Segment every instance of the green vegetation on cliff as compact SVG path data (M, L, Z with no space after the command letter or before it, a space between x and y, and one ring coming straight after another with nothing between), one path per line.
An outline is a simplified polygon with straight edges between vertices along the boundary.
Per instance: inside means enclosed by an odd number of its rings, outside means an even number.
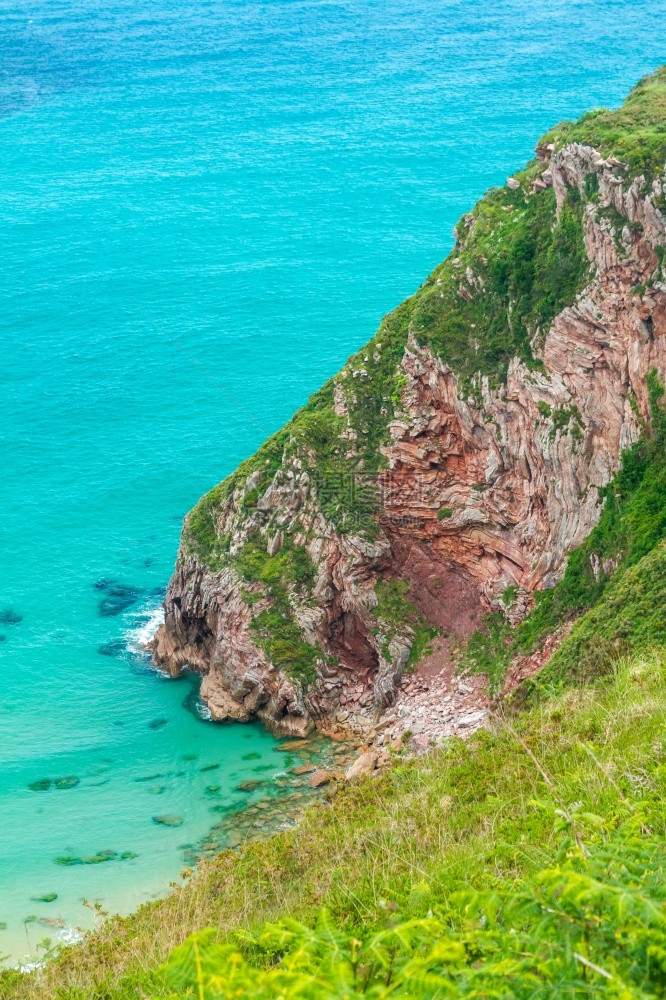
M272 557L267 554L265 541L256 534L249 538L236 559L237 566L245 580L259 586L245 595L247 603L253 604L264 595L269 601L269 607L262 610L252 619L251 630L256 644L265 651L272 663L291 677L298 680L307 688L316 678L316 661L324 657L321 649L304 641L302 633L296 622L289 598L288 586L303 598L307 599L314 583L315 567L303 547L295 546L288 537L278 553Z
M420 614L416 606L408 599L409 585L407 581L395 579L378 581L375 587L375 591L378 601L375 613L381 622L381 628L385 637L382 646L382 653L387 660L391 660L390 647L391 640L396 636L404 635L406 626L412 637L412 643L406 668L408 672L415 668L420 658L429 651L432 640L438 635L440 630L428 624Z
M661 67L658 71L642 80L634 87L621 107L615 111L603 108L587 112L576 123L566 122L562 123L549 132L542 140L544 144L553 142L557 149L568 143L575 142L593 146L605 157L613 156L627 164L630 177L643 174L649 183L657 172L662 172L666 161L666 67Z

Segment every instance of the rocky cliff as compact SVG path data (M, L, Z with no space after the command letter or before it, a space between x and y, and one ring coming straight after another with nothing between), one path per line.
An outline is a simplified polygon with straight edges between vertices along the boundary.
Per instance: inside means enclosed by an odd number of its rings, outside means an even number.
M619 111L598 111L560 126L538 143L536 160L487 196L457 225L455 250L414 295L383 321L377 334L291 421L187 516L176 568L165 599L165 622L154 641L155 660L173 674L190 667L204 674L201 692L214 719L260 719L278 733L301 735L336 721L363 734L376 730L401 689L420 696L425 714L440 717L453 732L479 723L484 684L455 675L460 650L490 608L515 624L531 611L534 592L554 586L562 576L569 553L583 542L600 517L600 492L617 470L623 453L649 426L648 372L666 376L666 71L640 82ZM613 562L592 556L593 573L612 575Z

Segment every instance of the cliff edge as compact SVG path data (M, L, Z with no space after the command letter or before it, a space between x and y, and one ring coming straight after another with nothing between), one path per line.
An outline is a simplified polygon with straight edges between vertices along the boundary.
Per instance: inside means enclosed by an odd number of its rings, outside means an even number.
M455 248L414 295L383 320L377 334L288 423L187 515L175 570L165 600L165 621L154 641L155 661L174 675L189 667L203 674L201 693L215 720L259 718L277 733L302 736L315 726L341 725L362 737L419 728L418 717L399 706L421 704L422 731L436 718L442 733L472 730L482 720L488 690L480 675L462 680L457 670L462 649L490 611L514 627L530 613L536 593L554 588L564 575L568 555L585 541L599 520L607 488L627 451L651 425L651 388L666 376L666 68L640 82L619 111L597 110L554 129L537 146L536 159L499 189L492 190L457 224ZM598 552L587 559L593 578L611 579L619 561ZM550 639L535 655L539 666L548 653Z

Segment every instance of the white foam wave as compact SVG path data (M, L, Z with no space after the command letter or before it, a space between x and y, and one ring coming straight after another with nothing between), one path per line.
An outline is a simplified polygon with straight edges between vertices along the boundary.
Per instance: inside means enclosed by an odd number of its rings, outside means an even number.
M129 632L127 636L127 644L129 649L134 652L145 653L147 645L153 638L158 628L164 621L164 610L162 606L147 609L139 616L143 619L140 624Z
M199 698L196 704L196 708L197 712L202 719L206 721L211 721L212 717L211 711L208 706L203 700Z

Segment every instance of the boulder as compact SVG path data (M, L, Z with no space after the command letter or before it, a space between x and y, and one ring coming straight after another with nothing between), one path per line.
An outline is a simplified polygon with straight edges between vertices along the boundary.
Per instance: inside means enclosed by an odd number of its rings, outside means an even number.
M363 753L350 765L345 774L345 781L353 781L370 774L374 771L377 758L377 754L374 750Z
M331 779L330 773L320 769L314 771L307 784L312 788L317 788L330 783Z

